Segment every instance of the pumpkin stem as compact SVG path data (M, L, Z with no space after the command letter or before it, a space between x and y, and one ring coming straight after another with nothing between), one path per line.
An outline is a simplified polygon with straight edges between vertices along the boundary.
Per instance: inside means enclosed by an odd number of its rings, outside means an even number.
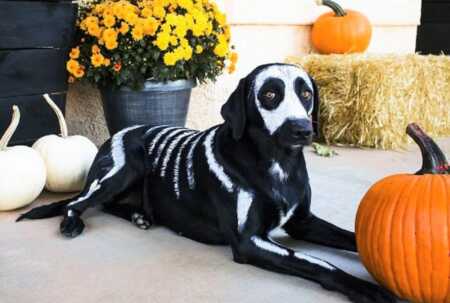
M62 138L66 138L68 135L68 130L66 122L64 116L59 108L50 97L48 94L44 94L43 96L46 101L55 113L58 119L59 124Z
M16 130L20 120L20 112L18 106L14 105L12 108L13 112L12 117L10 124L3 135L0 140L0 151L5 150L7 147L9 142L15 131Z
M447 161L446 157L442 151L432 138L427 135L416 123L412 123L407 126L406 133L419 145L422 155L423 161L422 168L415 175L432 174L450 174L450 168Z
M328 7L332 9L336 16L337 16L341 17L346 15L347 14L343 8L337 3L331 0L318 0L316 1L318 5L323 5Z

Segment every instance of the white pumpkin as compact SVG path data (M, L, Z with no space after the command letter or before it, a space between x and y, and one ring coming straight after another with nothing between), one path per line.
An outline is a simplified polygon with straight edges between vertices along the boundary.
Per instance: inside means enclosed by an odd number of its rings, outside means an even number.
M59 108L51 99L47 93L44 97L57 116L59 123L61 132L61 136L55 135L48 135L41 138L34 143L33 148L39 152L45 163L47 171L47 178L45 187L48 191L57 192L71 192L80 191L85 185L87 174L98 151L97 146L85 137L77 135L73 136L68 136L67 126L63 115Z
M20 119L20 111L14 104L12 120L9 126L0 141L0 211L13 210L27 205L31 203L37 198L44 188L46 177L46 171L44 162L38 153L30 147L24 146L17 146L9 147L7 146L19 123Z

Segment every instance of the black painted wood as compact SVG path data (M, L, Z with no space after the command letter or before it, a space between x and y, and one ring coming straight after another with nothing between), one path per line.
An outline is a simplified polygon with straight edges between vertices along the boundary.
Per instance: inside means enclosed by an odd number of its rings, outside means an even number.
M450 54L450 42L448 38L450 35L450 0L422 0L422 8L421 25L418 27L416 45L416 51L417 51L423 54Z
M422 11L421 22L422 24L433 23L446 23L450 24L450 1L446 2L438 3L434 2L422 3Z
M57 118L56 116L41 95L33 95L31 96L20 96L4 98L0 98L0 133L3 134L10 122L12 113L12 106L16 105L19 107L21 114L20 124L11 141L11 145L23 144L30 145L35 141L41 137L48 134L60 134ZM52 98L61 109L64 112L65 107L66 93L58 93L56 94L50 94Z
M0 97L4 97L22 95L40 94L48 92L58 92L67 90L67 76L65 68L65 63L67 59L67 50L47 49L32 49L28 50L0 51Z
M417 41L417 45L416 50L424 54L450 54L450 39L447 37L450 37L450 24L434 23L429 23L427 24L423 24L418 28Z
M53 2L31 1L10 1L0 0L0 49L29 48L39 48L44 47L63 48L68 46L71 42L74 31L77 12L76 5L69 2Z

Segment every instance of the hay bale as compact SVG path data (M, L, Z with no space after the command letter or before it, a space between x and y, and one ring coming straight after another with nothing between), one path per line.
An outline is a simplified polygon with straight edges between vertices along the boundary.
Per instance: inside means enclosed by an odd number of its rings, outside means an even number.
M321 130L323 138L328 144L342 144L387 149L396 149L404 147L408 140L405 131L407 124L415 121L434 137L450 135L450 56L424 56L412 54L410 55L309 55L298 58L289 58L288 62L300 65L314 77L320 90L321 100Z

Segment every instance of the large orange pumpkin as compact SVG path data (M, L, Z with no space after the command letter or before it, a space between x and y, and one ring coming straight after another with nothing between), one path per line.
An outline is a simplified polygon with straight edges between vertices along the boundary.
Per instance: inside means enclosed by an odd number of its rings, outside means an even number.
M403 298L416 302L450 302L450 168L444 155L435 142L429 137L415 124L410 124L406 131L420 147L423 157L422 169L415 174L400 174L387 177L373 185L364 197L358 209L356 221L356 237L358 250L362 261L368 270L377 281L395 293L398 297Z
M323 54L341 54L363 52L369 47L372 34L372 27L370 22L367 17L359 12L352 10L344 10L340 5L333 1L329 0L317 0L318 4L328 6L334 11L320 15L313 25L311 36L313 45L317 51Z

